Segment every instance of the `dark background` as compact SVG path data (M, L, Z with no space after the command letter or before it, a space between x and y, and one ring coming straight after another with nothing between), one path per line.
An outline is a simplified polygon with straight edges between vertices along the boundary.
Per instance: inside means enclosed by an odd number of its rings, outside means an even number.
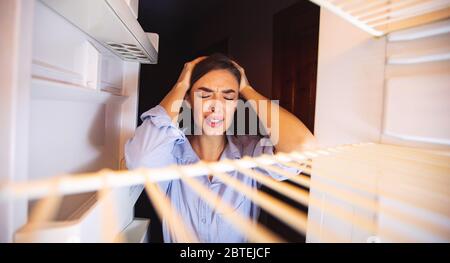
M159 44L158 63L154 65L141 65L138 115L157 105L174 85L185 63L201 55L207 55L217 52L223 53L235 60L243 67L252 86L266 97L280 100L280 105L294 113L313 131L314 121L317 57L320 8L305 0L144 0L139 2L139 21L145 31L159 33ZM150 218L149 241L154 242L162 242L161 224L144 191L135 207L135 216ZM304 242L305 238L263 211L259 220L292 242ZM264 188L264 190L301 209L307 209ZM137 123L142 124L140 118Z

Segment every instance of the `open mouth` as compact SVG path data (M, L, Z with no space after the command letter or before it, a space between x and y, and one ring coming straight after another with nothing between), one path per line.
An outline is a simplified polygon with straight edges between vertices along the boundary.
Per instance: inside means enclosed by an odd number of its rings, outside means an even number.
M223 124L223 116L208 116L205 121L207 125L213 128L220 126Z

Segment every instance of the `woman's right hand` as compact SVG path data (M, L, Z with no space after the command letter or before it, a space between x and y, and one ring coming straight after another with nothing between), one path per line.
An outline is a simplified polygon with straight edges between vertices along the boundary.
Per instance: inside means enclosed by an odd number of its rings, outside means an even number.
M178 79L176 87L180 87L186 92L190 87L190 82L192 71L197 63L201 61L207 57L205 56L201 56L203 57L199 57L191 61L184 64L184 67Z
M195 66L198 62L202 60L207 57L200 57L189 62L185 63L184 67L182 71L176 84L164 98L159 104L164 108L174 124L177 124L178 116L183 101L187 91L189 90L192 71Z

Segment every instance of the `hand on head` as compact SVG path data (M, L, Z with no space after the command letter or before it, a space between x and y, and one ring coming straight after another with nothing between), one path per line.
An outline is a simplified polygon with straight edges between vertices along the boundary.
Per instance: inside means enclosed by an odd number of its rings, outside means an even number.
M241 79L240 84L239 91L241 91L246 87L250 86L249 82L245 74L245 70L237 63L234 61L232 61L233 63L240 72L241 74Z
M190 87L190 81L193 69L194 69L195 65L206 58L208 57L206 56L201 56L189 62L185 63L184 67L181 73L177 82L180 85L187 91ZM246 87L250 86L249 82L246 76L245 71L239 64L234 61L232 61L232 62L239 71L241 74L241 79L239 89L239 91L241 91Z
M202 56L184 64L184 67L181 73L177 82L180 86L181 86L187 91L190 87L190 80L192 72L196 64L206 58L206 56Z

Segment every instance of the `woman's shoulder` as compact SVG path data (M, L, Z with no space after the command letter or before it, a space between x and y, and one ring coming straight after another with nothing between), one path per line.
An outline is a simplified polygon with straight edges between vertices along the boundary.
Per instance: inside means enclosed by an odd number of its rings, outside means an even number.
M160 105L156 105L156 106L147 111L143 113L140 117L142 121L142 125L137 129L141 128L147 131L145 133L157 133L163 135L167 135L175 139L179 139L186 140L185 135L183 131L172 121L164 108Z
M166 154L170 155L175 144L183 143L187 140L184 133L174 124L171 122L170 118L162 107L158 105L141 115L143 123L136 129L133 137L129 139L125 145L125 153L129 161L135 160L148 159L152 158L156 160L162 154Z
M141 119L143 123L150 121L151 122L155 125L159 127L166 126L168 126L172 124L172 122L168 114L165 109L161 106L160 105L156 105L150 109L145 112L141 114L140 119Z

